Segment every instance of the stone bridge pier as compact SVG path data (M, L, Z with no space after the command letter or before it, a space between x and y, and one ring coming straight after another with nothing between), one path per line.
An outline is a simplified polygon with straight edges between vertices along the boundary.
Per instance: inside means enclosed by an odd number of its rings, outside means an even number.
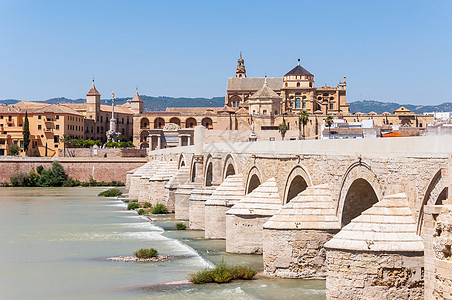
M405 248L391 250L391 243L397 243L398 236L385 233L366 235L367 231L377 232L393 216L380 215L381 211L392 211L395 199L403 202L403 218L410 221L409 231L402 233L419 237L414 251L418 258L420 245L424 246L425 276L426 297L432 294L438 284L438 278L443 278L441 294L446 299L450 292L447 287L451 279L447 272L438 270L448 267L450 246L448 209L452 191L450 180L451 166L452 137L446 136L351 140L283 141L212 144L197 143L195 134L195 145L150 151L148 164L128 175L129 195L135 195L138 190L147 193L153 185L150 174L168 174L158 169L172 161L178 162L172 178L176 177L182 165L188 167L189 176L182 176L177 180L168 179L165 189L171 186L174 198L176 218L189 220L192 228L205 230L206 238L226 238L227 250L238 253L263 252L265 273L270 276L294 278L323 278L334 275L335 270L329 270L325 262L329 259L332 266L337 265L334 256L328 257L328 251L334 254L345 252L351 257L362 257L395 255L394 268L400 268L396 260L406 261ZM378 283L396 280L403 272L388 272L374 267L371 272L359 275L363 283L361 287L350 286L348 295L355 295L355 289L364 288ZM377 251L366 251L348 247L351 241L344 239L328 244L344 230L357 227L363 235L361 239L369 250L384 237L386 246ZM419 276L419 260L414 259L410 273L415 269ZM266 190L267 182L272 182L275 189L271 193ZM400 225L391 223L388 228L396 233ZM373 221L365 226L361 221L365 215ZM414 282L424 283L424 279L406 277ZM406 289L407 294L420 295L417 291ZM381 209L382 202L388 204ZM436 249L443 249L440 254Z

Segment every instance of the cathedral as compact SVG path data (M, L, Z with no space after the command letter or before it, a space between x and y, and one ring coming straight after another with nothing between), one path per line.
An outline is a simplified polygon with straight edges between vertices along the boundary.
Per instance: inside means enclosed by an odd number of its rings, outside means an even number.
M346 78L335 87L326 85L319 87L314 87L314 75L300 65L300 59L298 59L298 64L281 78L279 77L269 78L247 77L244 61L241 54L237 64L236 77L228 78L227 87L227 93L225 99L225 105L232 108L242 108L247 110L250 115L262 116L269 115L277 115L291 113L298 113L304 110L309 113L328 114L349 113L349 104L346 103Z

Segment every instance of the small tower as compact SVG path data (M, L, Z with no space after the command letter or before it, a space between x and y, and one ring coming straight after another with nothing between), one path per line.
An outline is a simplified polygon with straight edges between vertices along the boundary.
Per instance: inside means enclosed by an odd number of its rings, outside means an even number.
M96 116L100 111L100 99L101 95L97 90L94 83L94 79L93 78L92 86L86 96L87 96L86 100L87 106L87 116L88 118L96 120Z
M130 102L131 106L130 108L134 114L134 115L138 115L143 113L143 102L139 94L138 93L138 87L134 96L131 100Z
M242 52L240 52L240 57L237 62L238 62L236 72L236 77L238 78L242 78L246 77L246 71L244 63L244 59L242 57Z

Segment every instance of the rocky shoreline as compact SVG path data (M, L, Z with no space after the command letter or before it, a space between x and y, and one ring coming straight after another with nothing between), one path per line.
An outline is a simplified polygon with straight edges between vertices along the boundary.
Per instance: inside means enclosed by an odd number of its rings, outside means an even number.
M158 256L146 259L135 257L137 256L124 256L112 257L102 258L102 260L116 261L129 262L159 262L168 261L173 257L166 255L160 255Z

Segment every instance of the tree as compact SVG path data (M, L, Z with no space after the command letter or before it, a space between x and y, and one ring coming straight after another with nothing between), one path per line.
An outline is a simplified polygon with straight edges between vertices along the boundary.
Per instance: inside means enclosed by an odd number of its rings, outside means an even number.
M302 139L305 139L305 127L309 119L309 114L306 110L301 111L301 112L299 116L299 124L302 124L303 126L303 134Z
M333 117L331 116L327 116L326 121L326 123L329 129L329 138L331 138L331 126L333 122Z
M64 155L65 157L66 155L66 144L70 142L71 139L70 139L69 135L65 134L61 137L60 138L60 142L63 143ZM46 152L47 150L47 144L46 146ZM47 154L46 155L47 157Z
M280 133L283 141L285 136L285 135L287 131L288 127L284 120L283 119L283 123L282 123L278 126L278 130Z
M20 151L20 147L18 145L14 144L10 144L7 149L8 149L8 154L11 155L15 156L19 155Z
M30 138L29 123L27 112L25 113L25 117L23 129L23 144L25 155L28 151L28 147L30 142Z

